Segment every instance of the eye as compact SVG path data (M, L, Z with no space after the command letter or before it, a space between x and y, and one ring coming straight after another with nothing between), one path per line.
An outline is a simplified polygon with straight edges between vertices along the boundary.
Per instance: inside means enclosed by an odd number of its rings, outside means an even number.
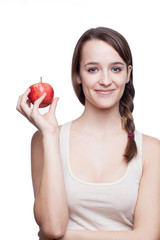
M94 67L93 68L89 68L88 71L89 72L93 73L91 72L97 72L98 70L98 68Z
M119 67L113 67L112 70L114 72L120 72L122 69Z

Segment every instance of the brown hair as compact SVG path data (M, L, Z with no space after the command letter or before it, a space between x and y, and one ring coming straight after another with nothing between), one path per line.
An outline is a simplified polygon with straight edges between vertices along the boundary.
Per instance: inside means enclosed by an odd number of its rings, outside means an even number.
M80 102L85 106L85 98L84 93L82 88L82 84L78 84L77 77L80 72L80 65L82 48L85 42L91 40L96 39L101 40L106 42L113 47L124 61L126 63L127 69L129 65L133 66L132 60L132 56L129 45L126 40L121 34L114 30L109 28L101 27L93 28L88 30L82 35L77 44L75 48L72 60L72 82L74 90ZM122 120L122 125L125 130L129 133L134 134L135 128L134 122L132 114L134 106L133 101L135 93L133 82L133 74L131 70L130 78L129 82L126 84L124 92L122 98L120 99L119 110ZM128 137L128 140L124 155L128 163L137 153L137 148L136 143L133 137Z

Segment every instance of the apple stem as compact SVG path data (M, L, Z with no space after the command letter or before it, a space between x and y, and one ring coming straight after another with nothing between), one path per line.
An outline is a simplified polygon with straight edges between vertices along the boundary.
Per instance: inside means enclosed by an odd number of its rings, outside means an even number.
M42 83L42 77L40 77L40 83Z

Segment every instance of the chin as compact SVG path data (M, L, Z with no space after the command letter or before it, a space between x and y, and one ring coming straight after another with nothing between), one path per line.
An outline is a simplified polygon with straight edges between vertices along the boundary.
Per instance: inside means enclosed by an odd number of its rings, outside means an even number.
M104 110L108 110L113 108L115 106L106 105L108 106L97 106L98 109Z
M119 108L119 103L120 99L118 98L114 99L116 98L112 99L114 98L110 99L99 99L95 98L97 99L86 99L86 101L85 106L89 105L93 107L97 107L96 108L105 110L117 107Z
M100 104L97 103L95 104L93 104L96 108L104 110L115 108L115 106L119 106L119 102L118 104L116 103L111 103L103 104L105 103L102 104L98 103Z

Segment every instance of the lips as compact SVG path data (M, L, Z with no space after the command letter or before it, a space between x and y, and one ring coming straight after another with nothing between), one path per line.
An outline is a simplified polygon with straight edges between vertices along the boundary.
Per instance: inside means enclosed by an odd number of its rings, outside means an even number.
M114 89L99 89L95 90L98 94L107 95L108 95L114 92L116 90Z

